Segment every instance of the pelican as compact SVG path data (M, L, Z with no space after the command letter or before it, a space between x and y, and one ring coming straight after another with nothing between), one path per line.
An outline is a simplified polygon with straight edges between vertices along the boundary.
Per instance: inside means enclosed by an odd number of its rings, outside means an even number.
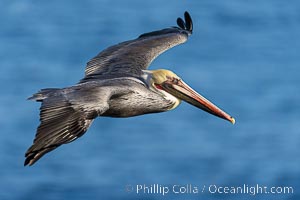
M26 159L23 166L32 165L44 155L60 146L60 145L72 142L83 135L88 129L95 118L99 116L120 117L129 117L151 113L157 113L171 110L175 108L180 104L182 100L209 113L229 121L234 125L235 119L188 86L181 78L171 71L165 69L147 70L152 61L159 55L165 51L177 45L184 43L192 33L193 29L193 25L192 20L188 12L184 12L184 20L178 17L177 22L178 27L172 27L142 34L136 39L126 41L110 47L101 52L95 57L88 62L85 71L85 76L76 85L63 88L51 88L43 89L27 99L41 102L40 113L40 122L32 145L25 154Z

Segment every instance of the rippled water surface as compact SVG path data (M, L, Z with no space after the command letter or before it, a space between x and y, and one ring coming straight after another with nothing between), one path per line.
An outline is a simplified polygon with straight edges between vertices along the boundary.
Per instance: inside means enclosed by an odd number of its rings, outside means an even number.
M154 0L150 1L109 1L105 0L65 1L4 0L0 4L1 29L0 34L0 125L1 129L0 144L1 153L0 172L0 199L70 199L74 200L85 199L174 199L178 200L191 199L291 199L295 200L300 198L300 161L299 157L300 135L300 91L300 39L300 3L296 1L245 1L197 0L176 2ZM125 119L97 118L86 135L71 144L65 145L45 156L32 167L23 167L24 153L31 144L39 121L39 104L25 100L33 93L42 88L53 87L65 87L73 84L83 77L86 62L100 51L110 45L137 37L142 33L175 25L176 18L186 10L190 12L194 21L194 33L186 44L177 47L162 55L152 64L151 68L168 68L180 76L190 85L236 118L236 126L184 103L173 111ZM223 187L250 187L256 185L269 187L293 187L293 194L224 194L208 192L211 185ZM172 190L172 185L190 186L199 190L197 194L187 192L175 195L172 191L165 195L141 189L137 195L136 186L143 185L152 188L156 185L160 188L166 187Z

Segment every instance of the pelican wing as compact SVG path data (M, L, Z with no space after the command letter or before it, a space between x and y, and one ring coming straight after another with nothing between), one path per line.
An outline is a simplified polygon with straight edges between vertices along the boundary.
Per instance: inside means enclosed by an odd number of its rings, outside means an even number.
M58 89L52 88L44 89L30 97L29 99L38 101L42 103L40 110L40 123L33 144L27 151L25 155L26 159L23 165L32 165L44 155L62 145L73 141L82 136L89 128L94 118L106 111L108 108L107 100L110 96L110 89L103 87L97 87L97 85L89 84L82 85L63 89Z
M101 52L95 57L88 62L86 67L85 74L85 78L80 82L85 82L91 79L99 78L103 76L122 76L127 75L136 76L140 76L142 72L141 70L147 69L151 62L159 55L165 51L179 44L186 42L188 36L192 34L193 26L191 18L188 12L185 12L184 15L185 21L179 17L177 20L178 27L173 27L151 32L140 35L137 39L132 40L117 44L108 48Z

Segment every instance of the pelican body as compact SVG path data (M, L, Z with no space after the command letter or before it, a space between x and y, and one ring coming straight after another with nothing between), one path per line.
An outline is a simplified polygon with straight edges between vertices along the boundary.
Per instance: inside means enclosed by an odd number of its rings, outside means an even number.
M174 73L166 69L150 70L147 69L153 60L159 55L165 51L179 44L186 42L193 30L193 25L192 20L188 12L184 12L184 20L178 17L177 21L178 27L172 27L143 34L136 39L120 43L110 47L101 52L87 63L85 73L85 77L77 84L73 86L64 88L51 88L43 89L28 99L41 102L40 115L40 125L38 126L36 135L32 145L27 151L25 155L26 159L24 165L32 165L44 155L48 152L53 150L61 145L74 141L81 136L87 131L94 119L100 116L119 117L129 117L151 113L155 113L162 112L174 109L180 104L182 100L199 108L205 111L234 123L234 119L195 91Z

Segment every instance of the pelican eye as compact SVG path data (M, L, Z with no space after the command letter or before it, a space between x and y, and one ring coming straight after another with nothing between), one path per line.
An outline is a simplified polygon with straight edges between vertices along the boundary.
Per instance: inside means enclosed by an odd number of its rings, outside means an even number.
M174 84L178 84L179 80L180 79L174 78L172 80L173 85Z
M167 80L168 80L173 83L176 84L178 83L179 79L175 78L176 77L166 76Z

